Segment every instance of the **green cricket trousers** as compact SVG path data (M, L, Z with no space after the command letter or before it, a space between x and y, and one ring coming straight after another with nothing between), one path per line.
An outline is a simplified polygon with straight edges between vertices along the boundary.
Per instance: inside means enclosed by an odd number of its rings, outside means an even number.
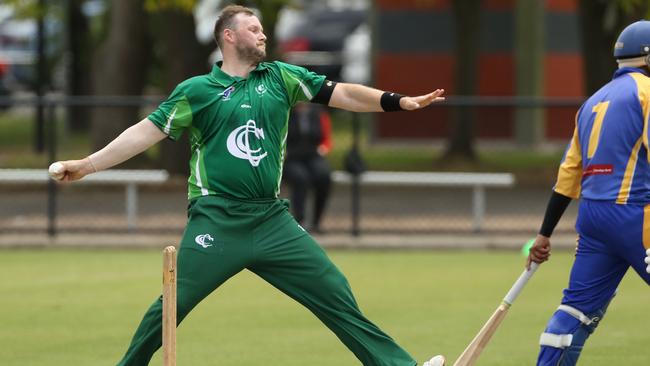
M417 362L387 335L362 315L347 280L322 249L289 214L287 202L283 200L243 201L215 196L205 196L191 201L188 211L189 220L184 233L178 254L177 275L177 318L179 323L198 303L228 279L246 268L309 309L347 346L364 365L401 366L414 366ZM152 304L140 324L124 357L118 365L147 365L156 350L162 346L162 297Z

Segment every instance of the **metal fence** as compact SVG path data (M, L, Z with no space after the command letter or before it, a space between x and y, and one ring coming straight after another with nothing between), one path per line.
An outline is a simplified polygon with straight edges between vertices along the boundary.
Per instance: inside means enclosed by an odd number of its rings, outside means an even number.
M133 228L125 213L124 187L112 185L58 185L54 183L0 185L0 233L72 233L80 232L103 233L135 231L141 233L181 233L186 220L186 189L182 178L176 177L165 185L140 188L137 209L137 226ZM335 184L322 225L325 232L358 234L375 233L415 234L420 233L464 233L477 231L472 206L473 193L471 187L417 186L396 184L379 186ZM140 107L144 111L151 110L161 101L160 97L123 96L117 97L82 97L46 96L44 97L0 98L0 107L11 107L0 113L0 127L25 131L15 140L0 149L0 168L17 167L15 162L25 160L27 165L37 163L42 168L67 152L72 141L61 133L62 125L66 124L65 108L75 106L112 108L119 107ZM487 188L483 221L479 230L489 233L532 233L537 230L550 190L550 185L523 185L518 183L513 188ZM552 98L482 97L452 97L444 104L432 108L499 108L506 107L543 108L577 108L582 101L576 99ZM336 134L338 150L360 149L361 141L372 140L367 136L373 130L353 116L350 127ZM573 204L558 227L559 231L570 231L576 212ZM43 152L36 153L39 138L45 148ZM370 144L362 150L367 151L381 145ZM282 196L287 197L288 187L283 186ZM42 115L42 120L33 120L36 115ZM33 113L39 107L43 113Z

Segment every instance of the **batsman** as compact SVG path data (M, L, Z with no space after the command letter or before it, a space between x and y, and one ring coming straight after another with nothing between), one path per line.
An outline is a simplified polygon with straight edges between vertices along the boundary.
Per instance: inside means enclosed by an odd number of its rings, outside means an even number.
M538 236L530 251L528 265L532 261L540 263L548 259L551 247L550 237L557 223L572 199L580 199L576 230L578 234L578 245L568 284L560 305L550 319L540 339L541 348L537 364L541 366L571 366L576 364L586 341L602 320L621 280L630 267L646 282L650 284L650 230L650 131L649 127L650 105L650 21L639 21L628 26L621 32L614 46L614 54L619 66L611 81L586 100L577 113L574 134L560 166L556 185L549 201L544 220Z
M188 132L191 145L190 176L188 180L188 221L179 247L177 271L177 316L179 322L203 299L231 277L246 268L307 308L325 324L364 365L389 366L414 366L418 363L400 346L361 313L347 280L317 243L290 215L287 202L278 198L288 127L289 110L298 102L312 102L356 112L415 110L444 100L442 88L418 97L403 96L355 84L336 83L300 67L280 62L264 62L266 38L259 20L250 9L233 5L224 8L215 25L214 36L224 60L216 64L210 73L184 80L151 115L126 130L104 148L81 160L62 161L61 181L72 181L123 162L165 138L176 140ZM161 346L161 301L160 297L149 308L138 328L125 355L118 365L147 365L155 351ZM439 366L444 364L444 357L436 356L423 365Z

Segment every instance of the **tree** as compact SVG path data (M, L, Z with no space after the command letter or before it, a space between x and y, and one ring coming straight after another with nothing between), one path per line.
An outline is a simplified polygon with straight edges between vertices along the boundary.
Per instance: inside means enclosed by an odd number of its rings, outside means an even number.
M67 30L66 34L69 58L67 64L67 94L74 95L86 95L91 94L91 73L93 47L91 34L88 20L81 10L84 0L68 0L66 12ZM68 119L70 122L70 128L76 131L83 130L88 130L88 122L90 119L90 109L85 107L70 107L68 110Z
M596 91L603 85L611 80L613 72L617 67L616 61L613 57L613 46L621 30L627 25L634 21L639 20L639 14L650 15L650 4L644 0L619 0L615 1L601 0L581 0L579 4L580 25L585 75L586 93L590 95Z
M93 68L93 94L106 96L123 95L141 95L145 86L148 62L150 54L150 43L147 39L146 27L148 18L143 6L143 0L113 0L111 6L107 37L94 57ZM92 129L91 134L94 148L98 149L103 147L126 128L140 119L139 108L135 107L94 108L92 115Z
M466 0L464 1L452 1L452 9L454 21L455 46L455 94L462 96L476 95L476 87L480 28L481 20L481 0ZM459 160L472 162L476 160L476 153L474 148L475 112L474 108L462 107L454 107L452 113L451 130L441 162L452 163Z
M515 40L516 90L517 96L533 96L538 97L543 95L543 70L544 46L544 3L534 0L517 0L516 8L515 33ZM515 115L515 136L518 145L526 147L533 147L539 144L544 136L544 108L517 107Z
M191 11L178 6L174 7L170 6L165 8L154 10L152 14L153 20L152 32L156 35L155 39L156 49L159 53L156 58L162 61L159 70L162 76L160 85L164 93L170 93L178 83L192 76L206 73L210 71L209 56L214 48L214 44L206 45L200 44L196 38L195 31L196 27L194 17ZM160 154L158 158L158 165L172 174L188 175L188 163L190 156L190 149L187 135L177 142L165 141L161 144Z

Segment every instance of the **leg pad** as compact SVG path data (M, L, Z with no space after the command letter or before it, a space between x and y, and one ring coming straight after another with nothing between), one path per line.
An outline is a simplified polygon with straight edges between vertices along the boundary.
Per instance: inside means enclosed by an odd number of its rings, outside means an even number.
M541 350L538 359L537 366L573 366L577 363L579 356L586 341L590 335L594 332L605 313L609 304L608 302L603 308L587 315L577 309L567 305L560 305L550 320L545 331L540 338Z

